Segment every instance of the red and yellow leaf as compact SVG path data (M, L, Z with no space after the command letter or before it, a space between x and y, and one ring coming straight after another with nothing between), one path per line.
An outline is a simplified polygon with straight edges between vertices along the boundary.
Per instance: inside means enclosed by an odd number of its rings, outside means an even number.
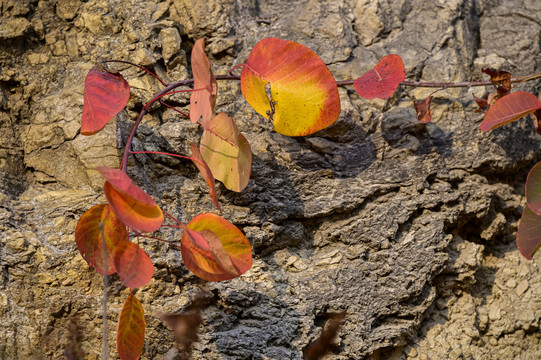
M215 180L212 172L199 151L196 145L192 142L192 160L209 186L210 190L210 196L217 209L222 212L220 204L217 195L215 185Z
M541 215L541 162L539 162L531 169L528 175L526 182L526 190L525 192L528 206L532 211L538 215Z
M275 131L287 136L300 136L310 134L329 126L336 121L340 113L340 101L336 82L324 62L313 52L303 45L291 41L287 41L276 38L266 38L257 43L253 49L241 73L241 91L247 102L262 116L273 121Z
M103 223L103 231L105 238L105 242L107 257L107 276L116 272L113 254L116 247L120 242L127 241L128 237L128 232L126 226L119 220L111 209L107 204L101 204L93 207L84 213L78 221L75 232L75 238L77 246L82 256L90 266L94 267L98 273L104 275L103 246L103 241L99 223Z
M109 204L119 219L126 225L135 231L144 232L153 232L160 228L164 220L164 214L149 195L133 183L131 179L123 172L119 170L106 167L98 167L97 169L106 181L104 185L104 193Z
M414 106L416 111L419 122L423 123L427 123L431 121L432 113L431 115L430 107L431 101L433 97L431 96L430 96L425 99L421 101L416 101L414 102Z
M147 284L152 279L154 267L151 260L144 250L137 244L127 241L118 244L114 252L114 263L119 277L121 281L126 287L133 288L138 288Z
M517 91L499 99L488 109L480 127L483 132L491 130L526 116L541 108L541 102L533 94L522 91Z
M90 70L85 79L84 94L84 102L82 115L81 130L81 135L91 135L98 132L115 116L126 106L130 96L130 89L129 85L119 72L109 70L103 63L98 63Z
M239 131L233 119L229 117L224 113L219 113L209 124L204 131L200 146L201 155L207 164L215 178L222 182L229 189L238 192L242 191L247 185L250 179L252 159L252 154L250 146L247 140Z
M370 100L376 98L387 99L393 95L399 85L405 78L405 68L402 60L399 55L391 54L382 58L375 67L354 81L354 90L361 96Z
M187 231L184 232L181 243L181 252L183 260L188 269L197 276L208 281L220 281L229 280L241 275L251 268L252 264L251 244L238 228L220 216L210 213L205 213L194 217L187 226Z
M534 213L527 204L524 208L517 232L517 246L520 252L526 259L531 260L533 256L541 246L541 216Z
M121 360L134 360L139 359L143 349L144 341L145 326L144 311L141 304L135 296L130 293L122 308L118 321L117 332L117 350Z
M192 92L190 99L190 118L193 123L200 122L204 127L212 118L216 102L217 90L217 83L211 68L210 63L204 51L204 39L200 39L195 42L191 56L191 63L194 80L194 89L204 89Z

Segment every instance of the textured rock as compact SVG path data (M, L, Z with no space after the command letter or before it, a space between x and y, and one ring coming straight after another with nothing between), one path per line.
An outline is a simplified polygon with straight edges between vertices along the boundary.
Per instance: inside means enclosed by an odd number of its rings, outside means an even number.
M206 310L193 358L246 359L301 359L302 349L319 335L325 312L348 310L335 359L540 358L541 257L526 262L517 252L514 237L524 200L523 185L527 172L538 159L540 142L531 122L525 119L483 135L470 93L482 96L486 89L450 89L436 93L431 124L418 124L410 97L425 98L432 89L402 89L388 101L365 101L348 88L341 88L342 114L335 125L306 138L289 138L278 134L244 102L236 82L220 82L217 110L230 114L251 143L254 159L251 181L239 195L218 186L225 217L243 229L254 247L254 267L242 277L225 283L203 283L187 271L177 251L148 239L139 241L155 263L155 278L137 293L145 309L147 328L143 359L178 357L171 333L154 314L184 310L201 288L212 292L211 306ZM116 63L133 89L127 108L99 134L88 138L79 134L84 76L96 60L120 59L138 62L170 82L190 77L189 56L193 42L203 36L215 74L225 74L229 68L246 60L252 47L264 37L275 36L304 43L322 57L337 79L355 79L385 55L396 52L404 59L408 78L430 81L459 81L482 78L480 67L502 67L517 76L539 72L541 8L537 1L396 1L378 0L240 1L62 0L56 1L3 1L0 34L11 34L0 45L0 199L0 359L62 358L73 317L84 330L82 349L92 360L100 357L102 279L79 255L72 235L81 213L104 200L95 165L119 166L123 144L141 107L161 88L159 83L138 69ZM165 209L184 221L213 208L206 183L188 161L139 154L130 159L130 175ZM200 129L174 112L154 109L145 118L134 143L136 150L189 153L190 143L199 141ZM127 291L114 276L109 301L109 354L116 354L114 328ZM188 112L189 97L178 93L167 101ZM170 240L179 240L179 234L168 229L160 235ZM534 92L540 87L531 81L519 87Z

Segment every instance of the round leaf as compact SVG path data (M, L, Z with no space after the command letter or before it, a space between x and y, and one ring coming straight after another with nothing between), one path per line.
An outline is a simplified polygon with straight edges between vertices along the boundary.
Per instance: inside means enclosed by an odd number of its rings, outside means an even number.
M106 167L98 167L97 169L106 180L104 187L104 193L109 204L115 213L122 222L133 230L140 232L153 232L160 228L164 220L164 214L149 195L133 183L131 179L123 172L119 170Z
M522 91L517 91L498 99L488 110L480 126L481 130L484 132L491 130L526 116L541 108L541 103L536 96L530 93Z
M84 213L78 221L75 232L75 238L77 246L82 256L90 266L94 267L98 273L104 275L103 246L102 236L99 223L103 223L107 257L107 276L116 272L116 268L114 262L113 253L116 247L120 242L127 241L128 235L126 226L119 220L111 209L107 204L101 204L93 207Z
M252 262L251 246L247 239L238 228L218 215L206 213L197 216L187 225L187 229L183 234L181 245L181 252L183 260L189 270L202 279L209 281L220 281L229 280L241 275L251 268Z
M398 55L392 54L382 58L374 68L361 76L354 83L354 89L359 95L369 100L374 98L387 99L393 95L399 85L405 78L405 68L401 58Z
M119 72L109 70L104 64L98 63L90 70L85 79L84 94L84 102L82 115L81 130L81 135L91 135L98 132L115 116L125 107L128 102L130 95L130 89L129 85Z
M291 41L287 41L276 38L265 38L255 45L241 73L241 91L247 102L262 116L273 121L275 131L287 136L298 136L307 135L327 127L336 121L340 113L340 101L336 82L324 62L313 52L303 45Z
M536 214L527 206L525 206L523 212L517 232L517 246L520 252L526 259L531 260L533 256L541 246L541 216Z
M119 278L126 287L133 288L138 288L147 284L152 279L154 267L151 260L144 250L137 244L127 241L118 244L113 255L114 255L114 262Z
M121 360L133 360L138 359L142 351L144 343L145 324L144 311L141 304L135 296L130 293L122 308L118 321L117 332L117 350Z

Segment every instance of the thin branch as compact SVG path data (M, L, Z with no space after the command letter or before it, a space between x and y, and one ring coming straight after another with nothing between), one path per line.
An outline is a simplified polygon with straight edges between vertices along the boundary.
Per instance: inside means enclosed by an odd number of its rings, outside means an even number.
M132 63L128 61L122 60L106 60L102 62L105 63L112 62L128 64L132 66L134 66L146 72L150 75L157 79L163 86L168 86L168 84L155 74L142 66Z
M137 237L139 237L151 239L157 240L178 248L181 249L181 246L170 241L160 238L152 236L146 235L136 232L134 232Z
M166 103L160 99L160 101L159 99L160 104L173 110L183 115L187 118L189 119L190 117L189 115L181 111L170 105Z

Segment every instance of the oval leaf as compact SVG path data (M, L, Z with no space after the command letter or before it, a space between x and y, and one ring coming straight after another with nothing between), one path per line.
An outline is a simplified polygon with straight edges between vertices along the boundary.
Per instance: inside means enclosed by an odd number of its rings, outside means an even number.
M218 215L206 213L196 216L187 226L187 231L184 232L181 243L181 252L183 260L189 270L202 279L209 281L220 281L229 280L241 275L251 268L252 264L251 244L238 228Z
M192 142L192 160L209 186L210 190L210 196L217 209L222 213L221 207L219 202L217 196L215 185L215 180L213 175L210 169L207 164L203 158L196 145Z
M116 272L113 254L117 244L128 239L128 232L126 226L119 220L111 209L107 204L101 204L93 207L84 213L78 221L75 232L75 238L77 246L82 256L90 266L94 267L98 273L104 275L103 246L102 236L99 224L103 222L107 257L107 276Z
M502 97L498 100L488 109L480 127L483 132L491 130L526 116L541 108L541 102L533 94L522 91L518 91Z
M217 82L210 66L210 63L204 51L204 39L200 39L195 42L191 56L191 63L194 82L194 89L204 89L192 92L190 99L190 118L193 123L200 121L204 127L212 118L216 102L217 90Z
M220 113L210 122L208 127L204 130L200 146L201 155L207 164L215 178L222 182L229 189L238 192L242 191L247 185L250 179L252 159L252 154L250 146L247 140L239 131L233 119L229 117L224 113Z
M81 135L91 135L98 132L115 116L125 107L128 102L130 95L130 89L129 85L119 72L109 70L103 63L98 63L90 70L85 79L84 94L84 102L82 115L81 130Z
M539 162L531 169L528 175L526 183L526 197L528 205L531 210L538 215L541 215L541 162Z
M151 260L144 250L137 244L127 241L118 244L114 252L114 262L119 278L126 287L133 288L138 288L144 286L152 279L153 273L153 265Z
M354 83L354 90L361 96L370 100L376 98L387 99L393 95L399 85L405 78L405 68L402 60L399 55L391 54L382 58L374 68L361 76Z
M533 256L540 247L541 245L541 216L536 214L527 206L525 206L523 212L517 232L517 246L520 252L526 259L531 260Z
M122 222L133 230L141 232L153 232L160 228L164 220L164 214L149 195L133 183L131 179L123 172L119 170L106 167L98 167L97 169L106 180L104 187L104 193L109 204L115 213Z
M117 332L117 350L121 360L133 360L138 359L142 351L144 343L145 324L144 311L141 304L135 296L130 293L122 308L118 321Z
M284 135L293 136L308 135L329 126L336 121L340 113L340 101L336 82L324 62L313 52L303 45L291 41L287 41L276 38L266 38L257 43L253 49L241 73L241 91L247 102L262 116L273 121L275 131Z

